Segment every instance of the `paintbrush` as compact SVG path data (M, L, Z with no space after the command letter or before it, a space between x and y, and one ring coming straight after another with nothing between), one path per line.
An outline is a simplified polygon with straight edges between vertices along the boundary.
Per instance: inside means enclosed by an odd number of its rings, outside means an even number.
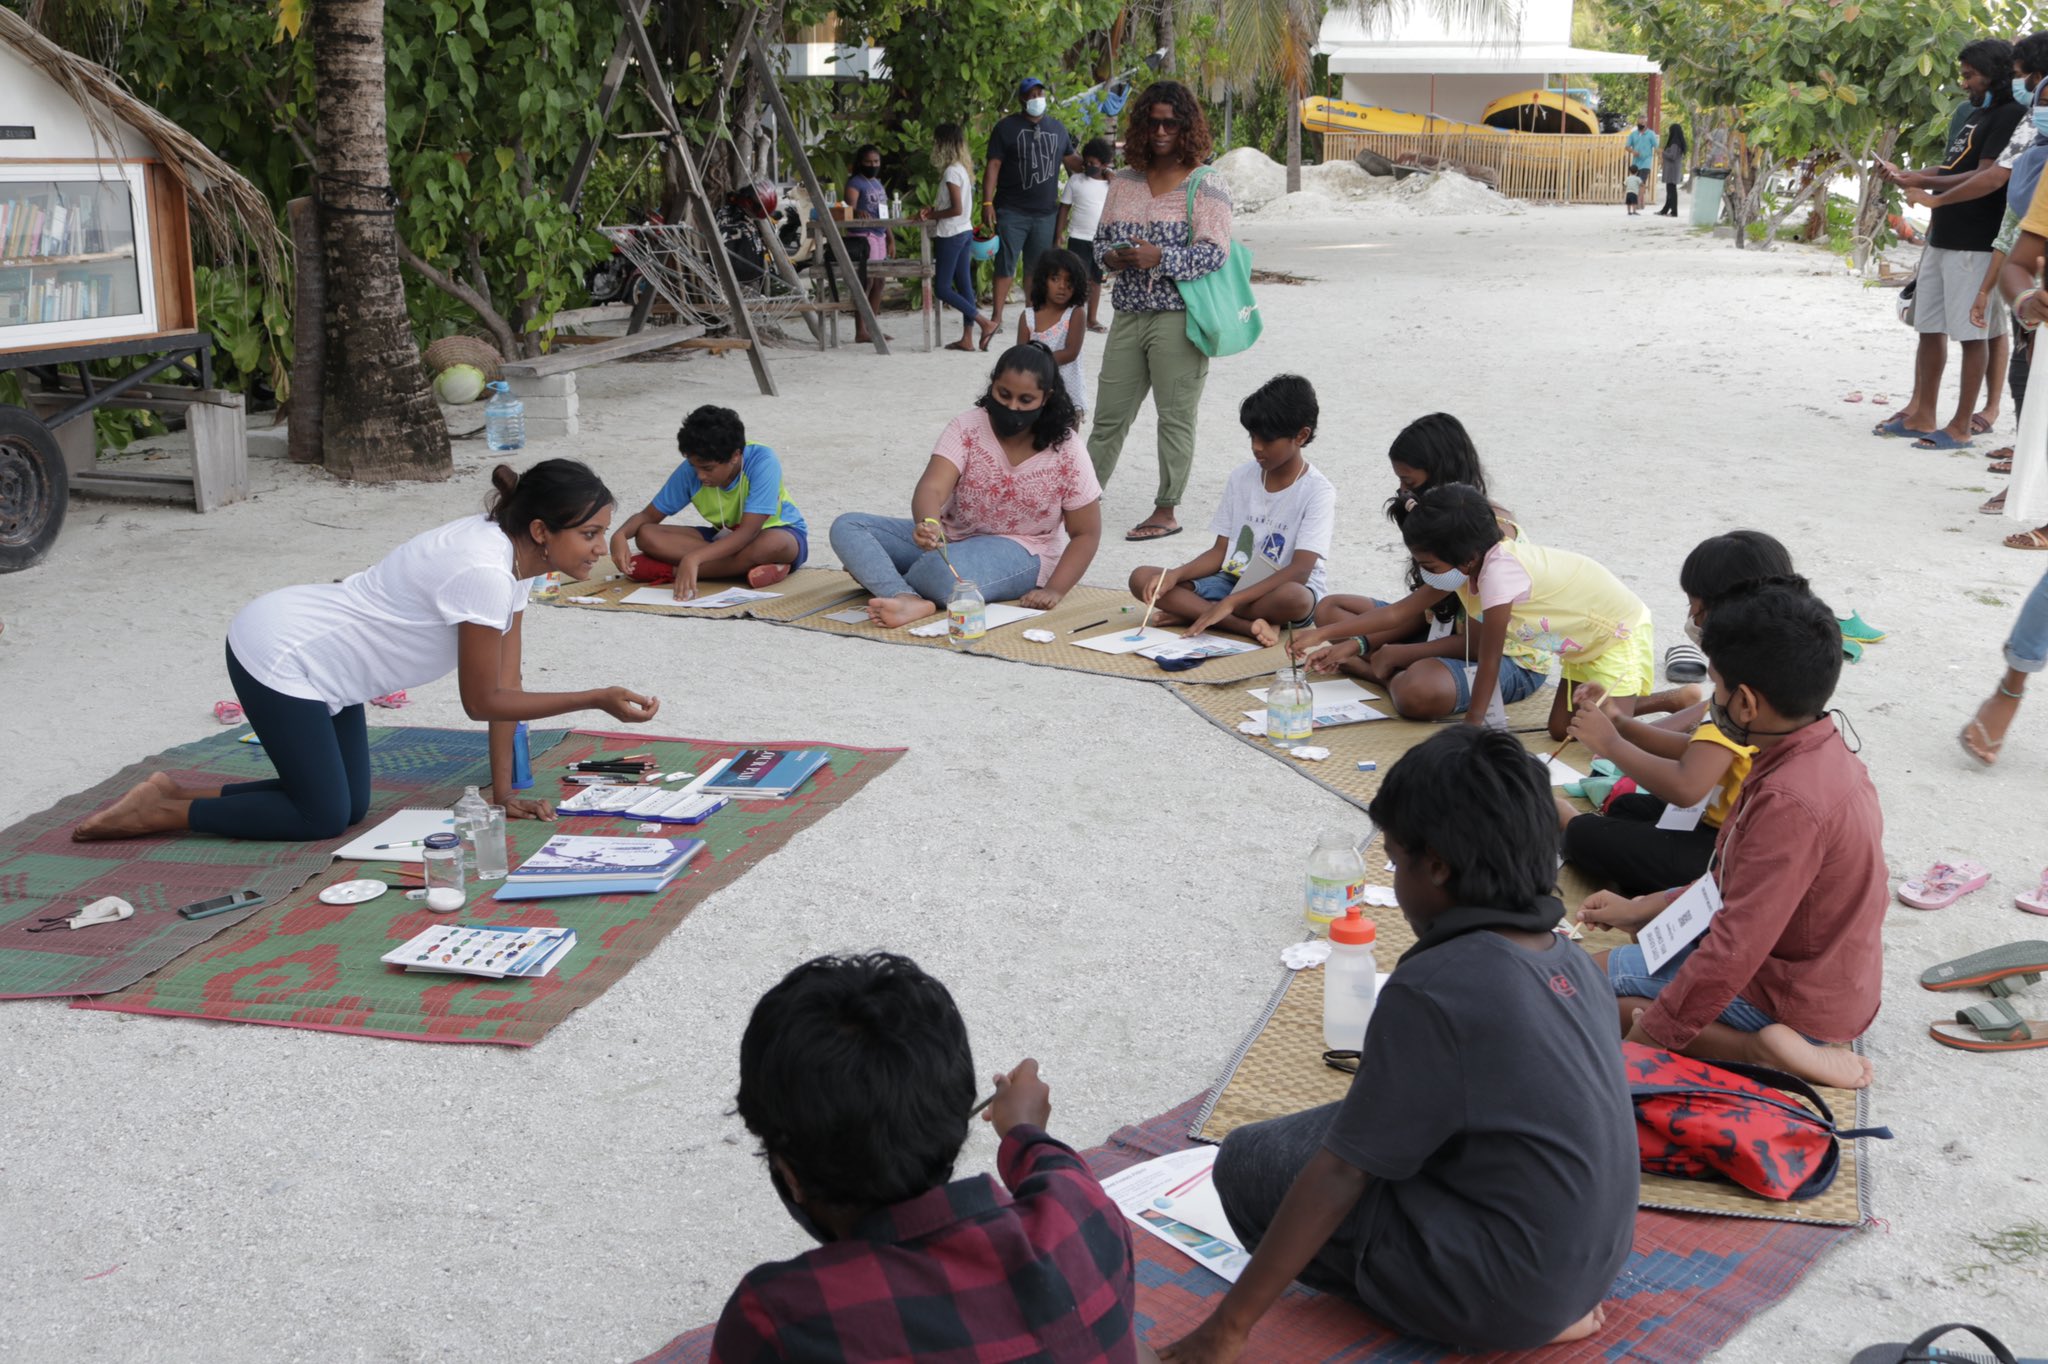
M957 582L965 583L963 579L951 562L943 529L936 517L925 517L924 522L939 527L939 550L946 565L955 578Z
M1147 629L1163 585L1166 574L1163 569L1156 578L1154 586L1139 631L1125 637L1129 639L1141 639Z

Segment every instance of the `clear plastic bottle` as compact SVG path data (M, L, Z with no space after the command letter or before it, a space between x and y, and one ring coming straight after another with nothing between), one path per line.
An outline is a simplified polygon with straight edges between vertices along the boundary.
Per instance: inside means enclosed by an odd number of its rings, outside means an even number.
M1367 864L1353 840L1343 833L1326 832L1321 834L1311 854L1304 878L1304 915L1313 927L1323 929L1355 907L1362 907Z
M494 394L486 408L486 439L488 447L495 452L510 452L522 449L524 444L524 413L523 402L510 394L508 382L498 379L486 385Z
M453 828L470 860L470 870L475 873L474 854L477 830L489 819L489 803L481 795L479 787L471 785L465 788L464 792L452 808Z
M954 647L963 647L982 638L986 632L986 603L975 582L963 579L957 582L947 608L948 620L948 643Z
M1377 969L1374 951L1375 923L1354 906L1341 918L1329 924L1331 952L1324 966L1323 1034L1326 1047L1332 1050L1362 1050L1366 1031L1376 999Z
M1312 732L1313 692L1296 667L1277 672L1267 694L1267 738L1276 746L1287 749L1308 743Z

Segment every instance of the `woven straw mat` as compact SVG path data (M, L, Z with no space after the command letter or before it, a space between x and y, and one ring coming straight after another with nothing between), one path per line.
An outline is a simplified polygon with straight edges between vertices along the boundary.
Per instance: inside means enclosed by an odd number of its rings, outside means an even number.
M622 599L645 585L622 576L605 559L591 580L563 584L552 604L583 609L634 612L682 618L711 619L747 618L782 620L830 605L859 591L857 583L839 570L801 569L769 589L779 594L769 599L710 610L699 610L624 603ZM700 580L699 595L708 595L727 588L746 586L742 580ZM599 603L572 601L581 595L603 598Z

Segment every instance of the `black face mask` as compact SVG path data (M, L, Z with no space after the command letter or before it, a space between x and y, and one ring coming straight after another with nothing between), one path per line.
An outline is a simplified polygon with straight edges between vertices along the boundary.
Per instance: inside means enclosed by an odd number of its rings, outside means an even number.
M984 405L993 429L1000 438L1009 439L1019 436L1032 428L1039 419L1041 409L1020 410L1012 408L991 398Z
M879 164L872 165L864 165L859 168L859 173L864 176L871 178L878 178L880 173L881 168Z
M776 1168L770 1163L769 1171L772 1184L787 1213L805 1233L821 1244L828 1244L835 1238L791 1197L785 1182Z

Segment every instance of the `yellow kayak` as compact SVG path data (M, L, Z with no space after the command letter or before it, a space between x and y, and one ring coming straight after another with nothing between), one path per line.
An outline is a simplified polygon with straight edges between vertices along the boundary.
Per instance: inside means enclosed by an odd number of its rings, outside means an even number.
M1346 132L1396 134L1448 133L1471 130L1475 125L1460 120L1422 115L1381 107L1361 105L1318 96L1302 100L1301 123L1305 130L1319 133Z
M1487 125L1504 130L1555 134L1562 132L1577 134L1590 134L1599 132L1598 120L1586 105L1558 91L1533 89L1508 95L1488 105L1481 118Z

